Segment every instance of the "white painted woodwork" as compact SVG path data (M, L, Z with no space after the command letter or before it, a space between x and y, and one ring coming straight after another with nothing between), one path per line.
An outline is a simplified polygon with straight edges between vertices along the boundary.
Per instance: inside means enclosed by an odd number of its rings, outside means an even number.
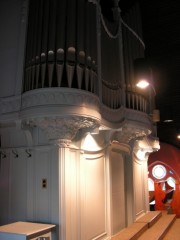
M143 160L134 159L134 186L138 186L139 187L134 187L135 201L135 212L136 218L137 218L148 210L147 201L147 195L146 197L147 191L146 192L147 184L147 162L146 160L142 161Z
M107 235L107 203L106 199L107 199L106 191L107 187L106 178L106 170L105 159L103 155L90 159L82 159L81 166L81 190L82 188L81 199L82 203L81 224L82 228L81 233L81 239L87 240L96 238L100 239L103 235L104 239Z
M111 151L110 155L110 159L111 179L111 221L112 227L111 225L112 231L112 235L114 235L124 228L126 225L126 215L125 194L121 194L126 192L125 191L125 187L124 164L124 160L122 156L119 152Z
M133 142L140 137L144 140L154 129L151 120L146 112L147 104L144 99L140 99L132 93L128 93L127 100L128 105L125 105L125 85L122 50L118 39L111 41L102 28L101 17L95 1L58 0L57 7L59 14L57 18L57 35L51 28L50 47L57 41L57 49L48 49L47 43L48 27L56 20L54 15L50 24L48 20L49 8L50 1L45 2L44 25L44 31L42 35L42 52L40 56L43 61L41 68L32 64L31 68L26 68L27 80L25 87L26 93L22 93L25 33L26 32L27 0L1 0L0 5L0 98L0 128L1 146L0 175L0 226L15 221L29 221L56 224L56 232L52 240L110 240L113 235L133 222L139 216L148 209L147 175L147 159L137 159L133 154L133 150L137 152L140 147ZM50 59L57 55L57 65L58 87L52 87L54 66L46 63L48 50ZM65 69L67 72L70 87L74 76L78 73L79 89L64 87L60 87L63 81L63 76ZM76 18L78 26L78 37L70 27ZM144 154L157 148L152 143L147 148L143 146ZM98 136L89 134L94 127L100 127ZM70 4L77 5L77 9L82 11L76 17L76 12L71 8ZM68 16L68 22L69 30L65 29L66 23L66 11L73 14ZM68 47L73 51L66 59ZM86 78L86 90L81 88ZM47 185L44 189L42 180L46 180ZM49 11L53 11L56 7L52 5ZM46 77L48 77L49 85L46 87ZM65 58L69 65L66 69ZM40 88L28 91L33 88L37 88L38 84ZM30 56L30 62L35 57ZM136 111L136 104L140 111ZM88 23L92 26L85 27ZM107 49L107 44L112 47ZM6 240L4 234L2 239ZM41 74L41 79L37 80Z
M55 226L56 225L48 224L43 224L37 223L25 222L19 221L21 222L16 222L9 224L1 226L0 227L0 239L7 240L35 240L45 237L43 238L47 237L49 240L53 240L52 236L51 231Z

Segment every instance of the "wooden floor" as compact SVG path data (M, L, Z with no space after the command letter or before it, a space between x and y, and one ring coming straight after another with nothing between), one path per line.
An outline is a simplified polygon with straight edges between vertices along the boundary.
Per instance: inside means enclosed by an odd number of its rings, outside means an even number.
M180 240L180 220L179 218L177 219L175 214L167 214L167 212L163 211L164 212L158 211L153 211L147 213L132 224L127 228L126 228L121 231L116 235L111 238L111 240Z

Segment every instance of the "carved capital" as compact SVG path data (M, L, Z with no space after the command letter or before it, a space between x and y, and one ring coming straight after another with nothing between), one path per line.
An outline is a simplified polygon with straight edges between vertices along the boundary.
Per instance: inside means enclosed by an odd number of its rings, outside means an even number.
M64 148L69 147L69 146L71 142L71 140L65 139L60 139L56 140L50 141L59 147Z
M146 128L142 128L135 126L128 126L128 124L127 124L123 126L121 131L117 132L116 133L114 137L118 142L123 142L121 143L129 144L131 140L139 139L139 138L149 135L150 133Z
M65 145L69 144L69 140L71 141L76 135L79 130L82 129L87 129L96 127L99 123L95 119L84 117L79 116L63 117L65 118L54 116L50 116L52 117L36 118L26 121L25 125L27 125L30 127L38 127L44 131L47 135L49 140L62 140L57 142L58 144Z

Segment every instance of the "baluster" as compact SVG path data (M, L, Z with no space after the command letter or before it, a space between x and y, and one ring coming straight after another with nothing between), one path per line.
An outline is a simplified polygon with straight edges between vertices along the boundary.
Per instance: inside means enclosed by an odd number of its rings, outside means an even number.
M130 108L130 103L131 99L130 101L131 97L131 95L128 91L127 96L127 107Z
M91 61L91 57L89 56L88 55L85 69L85 88L88 92L89 83L90 75Z
M145 99L143 97L143 112L145 112Z
M136 94L132 93L132 108L134 111L135 107L135 95Z
M142 108L140 107L142 107L141 103L142 99L142 96L139 96L139 109L141 112Z
M138 100L139 102L139 97L140 96L136 95L136 102L137 110L139 110L139 105Z
M26 82L25 85L26 83L25 87L26 89L24 90L28 90L26 91L30 90L31 74L31 67L29 66L26 68L27 78Z
M93 92L95 80L95 74L94 76L95 68L95 62L93 59L92 64L91 73L90 77L91 75L90 80L91 78L90 85L90 91Z
M113 98L113 91L114 90L110 89L110 107L113 108L113 101L114 103Z

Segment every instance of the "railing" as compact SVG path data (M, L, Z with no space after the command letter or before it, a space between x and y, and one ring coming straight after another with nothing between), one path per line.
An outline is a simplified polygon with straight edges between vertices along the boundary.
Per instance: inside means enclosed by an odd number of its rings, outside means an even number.
M140 94L135 92L127 91L126 94L126 107L130 109L137 110L143 112L148 113L149 106L149 102L146 97Z
M123 101L122 99L123 93L121 88L117 86L116 87L110 86L112 87L107 86L103 81L102 86L102 101L104 105L108 106L108 107L113 109L117 109L121 107L122 104L123 106Z

